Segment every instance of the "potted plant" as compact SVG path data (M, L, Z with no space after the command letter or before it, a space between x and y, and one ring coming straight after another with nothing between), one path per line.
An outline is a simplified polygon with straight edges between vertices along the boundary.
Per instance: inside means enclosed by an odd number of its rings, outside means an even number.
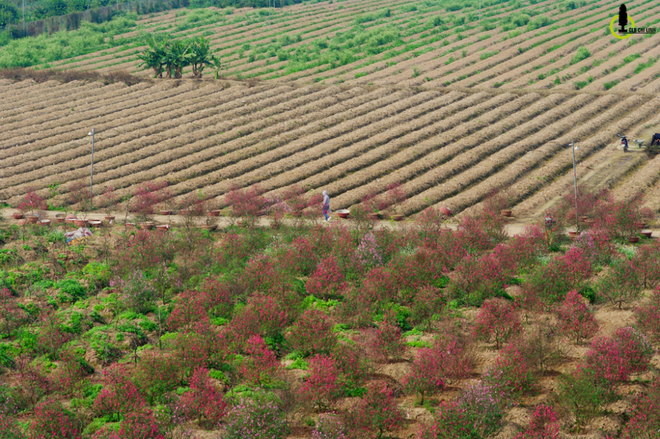
M395 221L402 221L405 216L401 213L402 205L407 201L407 195L399 183L393 183L388 186L387 197L387 201L388 207L391 212L391 218Z
M112 187L108 187L104 192L101 197L102 201L103 211L105 214L105 220L111 223L115 219L115 215L113 215L113 211L116 205L116 200L115 202L116 195Z
M205 217L207 211L204 204L203 199L201 199L194 193L189 193L180 200L179 205L179 212L183 219L183 226L187 229L191 229L196 227L201 223L205 221L201 220Z
M35 210L44 209L48 209L45 200L38 195L36 193L33 189L28 189L27 194L23 198L20 204L19 202L18 209L22 212L29 212L26 216L30 224L34 224L39 220L39 216L35 214ZM16 219L20 219L15 216L13 217Z
M369 219L374 221L382 218L381 207L386 207L385 204L386 204L378 195L377 190L373 190L363 198L362 203Z
M153 217L155 206L171 198L166 182L157 182L147 181L139 185L131 201L129 210L134 213L138 222L143 229L153 227Z
M153 228L154 227L154 223L150 221L144 221L146 222L141 222L139 223L140 229L145 230L149 230Z
M22 219L24 215L22 211L17 211L12 214L14 219L18 220Z
M200 203L203 210L207 212L207 215L202 226L203 229L211 231L216 229L219 221L219 217L218 216L220 211L215 208L217 208L217 204L214 200L210 199L203 199Z

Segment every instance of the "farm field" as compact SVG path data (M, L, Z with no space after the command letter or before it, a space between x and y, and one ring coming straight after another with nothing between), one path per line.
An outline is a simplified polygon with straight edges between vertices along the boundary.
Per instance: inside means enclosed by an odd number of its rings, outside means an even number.
M660 435L660 292L660 155L648 145L660 126L660 36L654 34L616 38L607 27L621 4L613 1L488 1L475 1L333 0L269 9L194 8L144 16L124 15L102 25L84 25L77 31L14 41L0 49L0 84L0 310L0 439L363 439L650 439ZM196 79L188 66L180 79L155 78L137 62L147 34L183 39L204 36L225 65L217 80L210 66ZM660 20L658 2L639 0L625 4L637 27L654 27ZM322 191L330 194L331 222L321 221ZM624 153L618 134L627 134L631 148ZM73 235L84 225L91 229L91 237ZM89 186L93 140L93 189ZM573 154L578 188L574 193Z

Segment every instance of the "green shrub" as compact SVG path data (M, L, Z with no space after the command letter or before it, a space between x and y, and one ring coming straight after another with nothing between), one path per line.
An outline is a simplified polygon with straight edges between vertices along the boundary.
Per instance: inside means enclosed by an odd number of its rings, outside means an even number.
M634 72L635 72L636 75L645 69L654 65L660 57L656 57L654 58L649 58L646 63L642 62L635 68Z
M74 302L78 300L86 298L86 290L77 280L73 279L65 279L58 282L55 286L63 293L70 297L69 301Z
M111 274L110 268L107 264L96 262L91 262L85 266L82 271L86 276L89 282L90 290L94 290L98 291L103 289L109 286Z
M530 20L528 24L527 25L527 31L531 31L551 24L552 20L547 17L540 15L539 15Z
M572 57L571 62L572 65L577 63L591 56L591 54L588 48L581 46L580 46L577 51L575 55Z
M619 80L612 80L614 81L607 82L603 84L605 90L609 90L620 82Z
M626 64L631 62L641 57L641 54L637 53L629 55L623 58L623 64Z
M11 345L3 342L0 346L0 366L7 368L13 368L15 364L13 356L10 353Z
M594 377L594 373L589 369L583 369L579 375L562 375L559 379L559 390L557 396L558 402L574 415L577 429L576 433L580 435L580 428L588 424L590 420L597 416L600 412L600 407L606 400L607 392L599 385Z

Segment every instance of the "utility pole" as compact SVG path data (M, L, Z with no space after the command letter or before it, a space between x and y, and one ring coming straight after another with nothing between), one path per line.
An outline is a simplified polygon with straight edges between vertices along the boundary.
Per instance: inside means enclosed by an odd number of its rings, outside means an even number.
M575 154L575 150L579 148L574 146L574 141L572 141L570 145L572 149L573 164L574 174L574 181L575 197L576 219L576 232L578 231L578 227L579 225L578 221L579 217L578 210L578 195L577 186L576 169Z
M94 145L94 141L95 129L93 128L91 132L87 135L92 136L92 144L91 161L91 165L90 184L90 211L93 204L93 161Z

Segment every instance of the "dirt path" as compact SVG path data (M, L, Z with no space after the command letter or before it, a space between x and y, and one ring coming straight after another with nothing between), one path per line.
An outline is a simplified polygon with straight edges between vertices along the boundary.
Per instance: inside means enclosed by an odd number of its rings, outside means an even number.
M505 227L508 235L512 237L524 233L525 229L528 225L537 223L538 218L528 217L526 218L510 218L508 223ZM184 217L179 215L154 215L153 218L155 224L168 224L175 225L183 223ZM383 220L378 223L376 228L399 229L412 226L414 222L410 221L395 222L388 220ZM2 217L6 220L8 224L17 224L18 220L13 219L12 215L19 210L11 208L4 208L2 211ZM218 217L217 228L221 230L229 228L235 221L228 217L223 216ZM331 214L331 218L330 222L326 222L321 219L316 223L330 225L339 221L343 223L350 224L352 220L342 220L336 214ZM102 213L91 213L87 215L87 220L104 220L106 215ZM64 214L64 211L47 211L46 216L53 225L56 214ZM123 224L125 213L112 213L115 218L114 222L117 224ZM260 218L257 223L259 227L270 227L271 221L267 218ZM451 222L445 224L451 229L456 230L458 224ZM660 237L660 230L653 229L653 237Z

